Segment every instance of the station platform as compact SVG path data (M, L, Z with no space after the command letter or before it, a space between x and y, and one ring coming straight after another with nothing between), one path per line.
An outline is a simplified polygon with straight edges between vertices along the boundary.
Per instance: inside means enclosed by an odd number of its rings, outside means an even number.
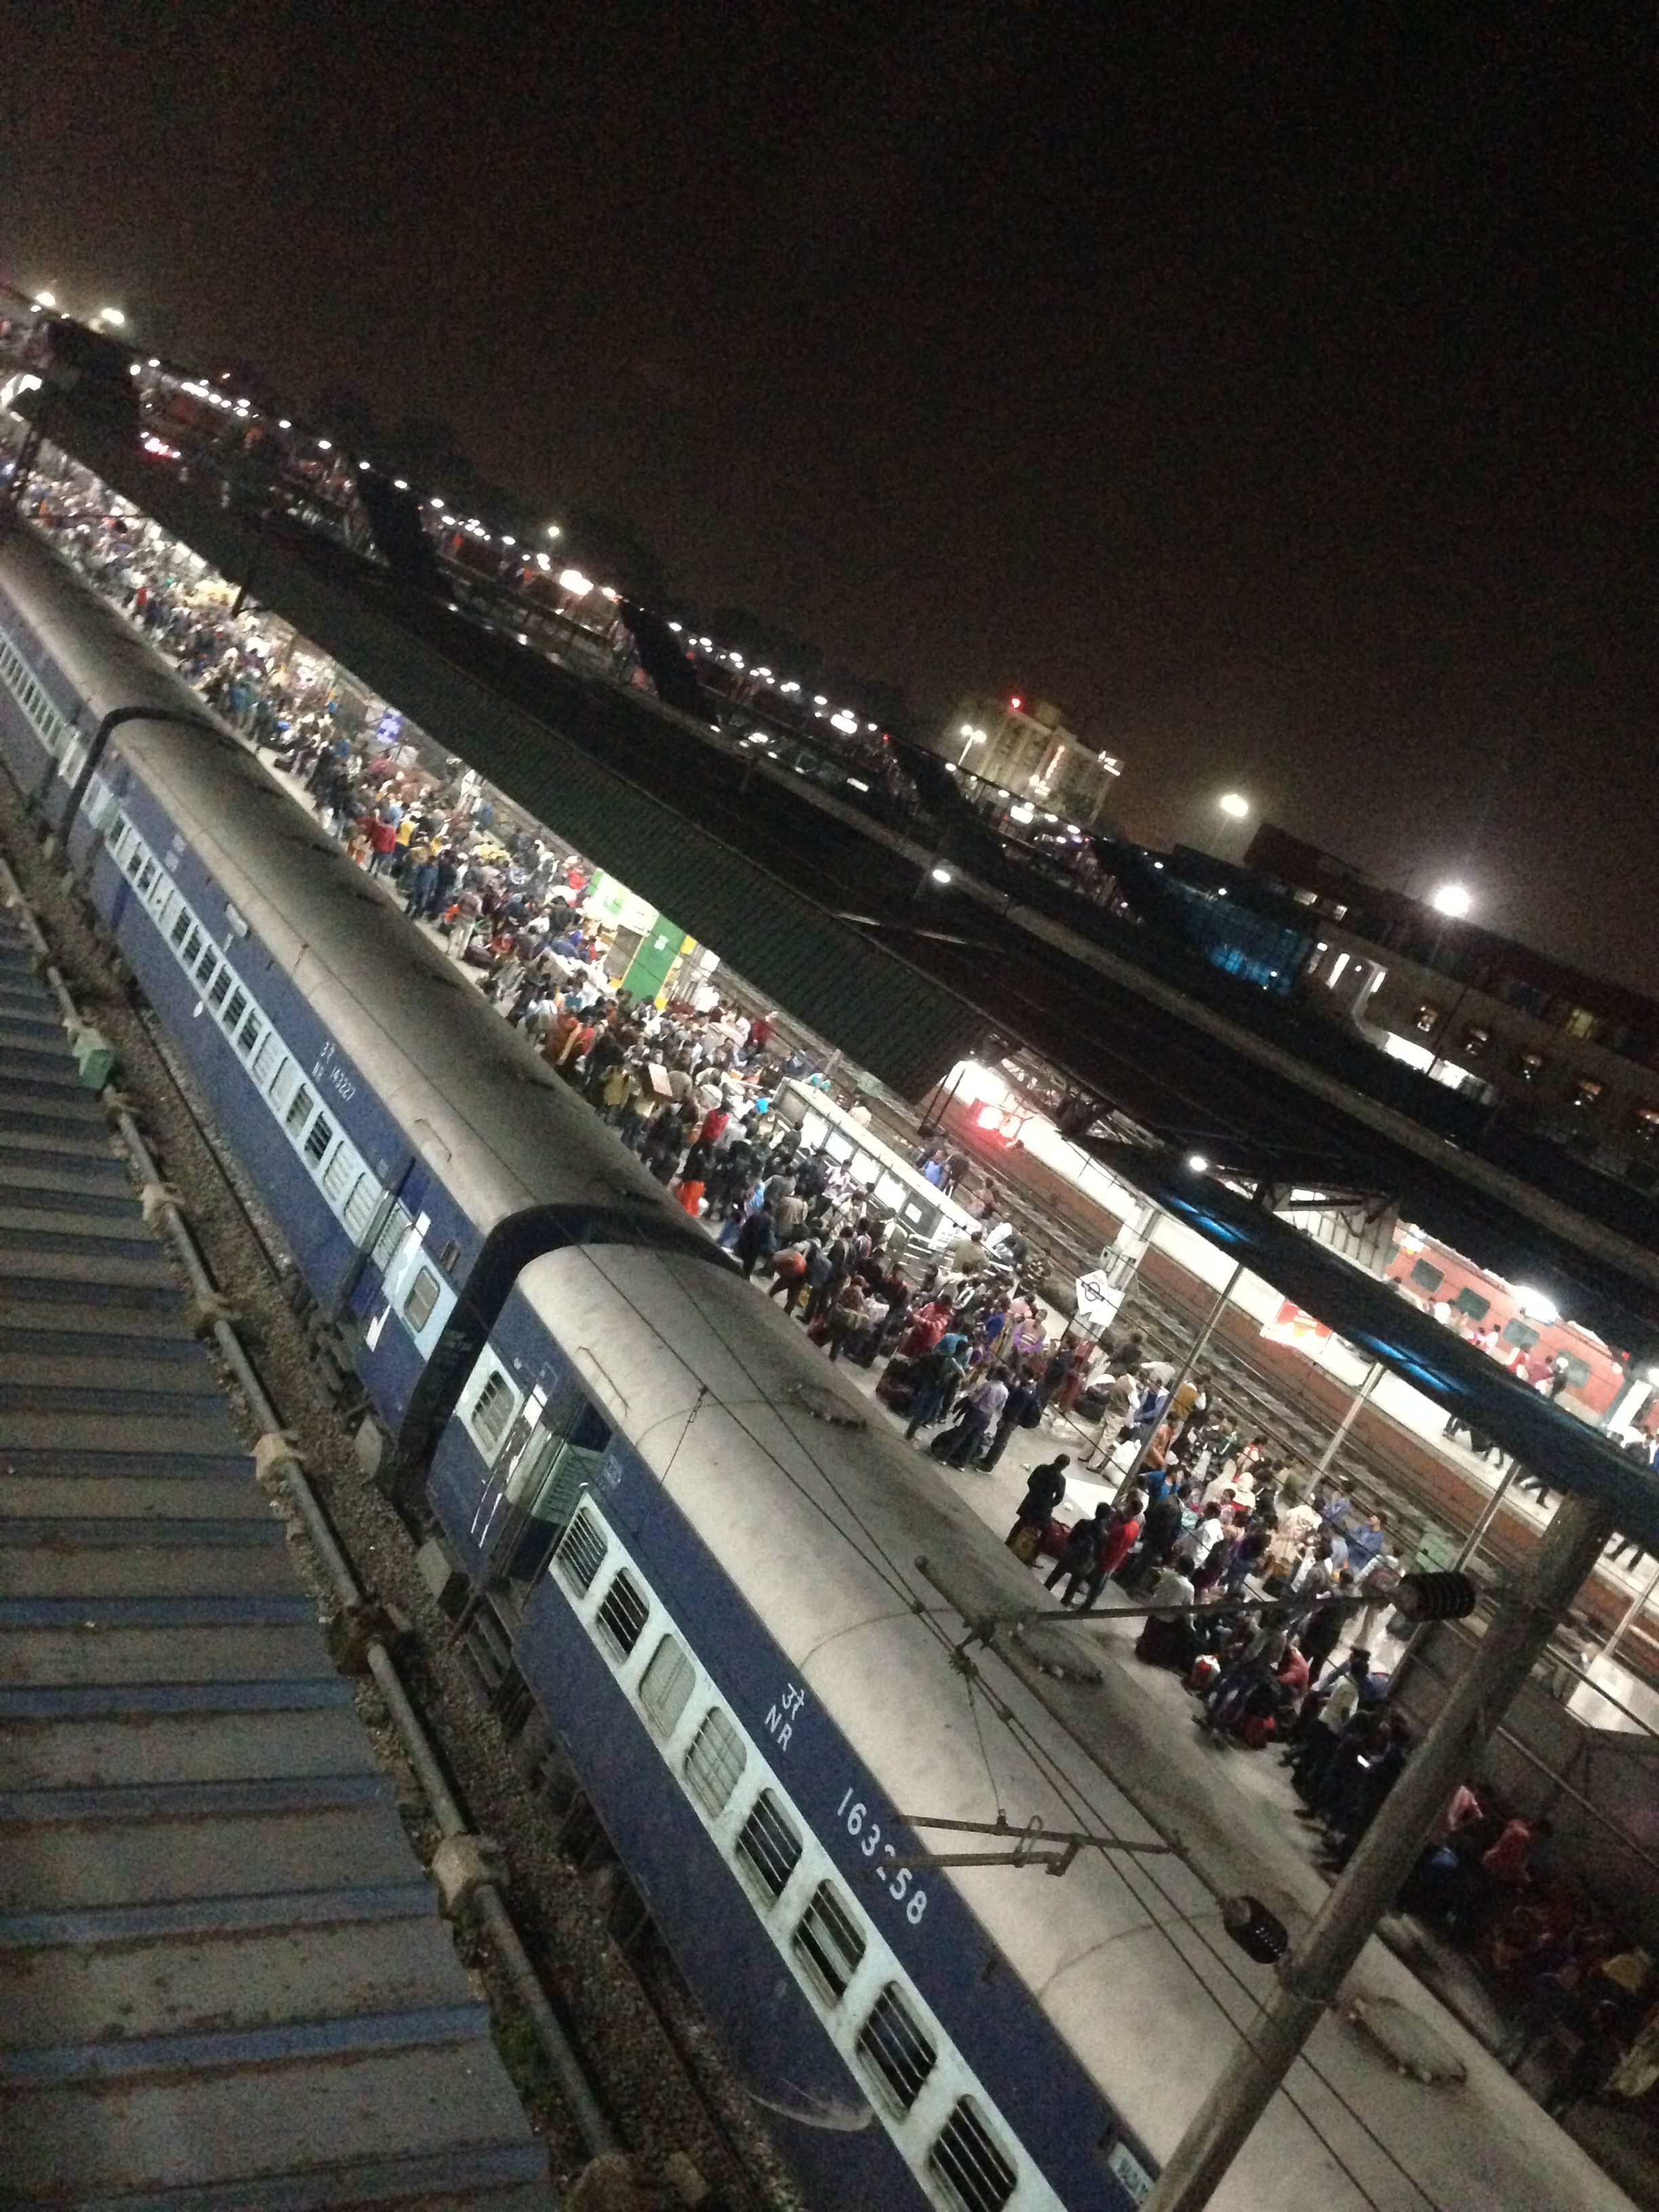
M0 2201L12 2212L70 2205L160 2212L377 2205L552 2212L546 2160L491 2039L490 2016L459 1959L347 1681L334 1668L318 1617L192 1323L186 1289L137 1196L18 928L0 911Z

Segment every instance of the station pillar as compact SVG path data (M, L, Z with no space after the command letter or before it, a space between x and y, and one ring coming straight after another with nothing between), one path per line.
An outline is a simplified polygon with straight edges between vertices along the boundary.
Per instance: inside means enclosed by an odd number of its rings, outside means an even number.
M1408 1874L1452 1791L1467 1776L1577 1590L1595 1567L1612 1528L1612 1514L1597 1501L1569 1495L1558 1508L1522 1579L1503 1595L1480 1644L1308 1930L1276 1968L1278 1985L1243 2033L1232 2057L1203 2103L1145 2203L1144 2212L1201 2212L1229 2169Z

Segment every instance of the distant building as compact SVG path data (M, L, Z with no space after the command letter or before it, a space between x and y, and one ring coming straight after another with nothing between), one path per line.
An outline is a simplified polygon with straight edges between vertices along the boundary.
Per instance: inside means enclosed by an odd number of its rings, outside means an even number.
M1271 825L1262 825L1245 856L1248 870L1305 913L1311 941L1297 979L1304 1004L1351 1024L1380 1048L1572 1149L1595 1166L1650 1189L1659 1186L1659 1004L1370 879L1361 871Z
M964 774L1009 793L1017 800L1081 827L1103 824L1113 801L1113 787L1122 767L1116 757L1092 746L1066 726L1061 709L1045 700L963 697L944 725L929 740L930 748Z

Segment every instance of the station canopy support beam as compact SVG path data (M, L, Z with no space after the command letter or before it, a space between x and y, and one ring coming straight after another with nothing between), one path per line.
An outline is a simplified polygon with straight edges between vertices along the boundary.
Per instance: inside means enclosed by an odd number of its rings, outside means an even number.
M1613 1525L1607 1507L1586 1497L1567 1496L1557 1510L1521 1583L1500 1599L1492 1623L1310 1928L1278 1967L1278 1985L1242 2034L1232 2058L1204 2101L1146 2202L1144 2212L1198 2212L1208 2203L1410 1871L1452 1790L1468 1774L1584 1580L1595 1568Z

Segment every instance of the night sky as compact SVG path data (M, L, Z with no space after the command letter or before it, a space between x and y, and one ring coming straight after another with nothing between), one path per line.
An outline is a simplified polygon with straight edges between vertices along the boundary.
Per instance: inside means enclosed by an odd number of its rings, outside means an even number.
M1125 760L1123 827L1159 842L1206 827L1220 790L1243 789L1269 817L1419 890L1457 875L1477 890L1480 920L1659 993L1647 368L1651 204L1640 180L1653 126L1649 21L1638 9L823 4L436 8L26 1L0 7L0 274L84 309L118 302L139 334L192 358L247 357L297 401L343 381L386 413L446 414L484 469L538 495L623 515L661 553L674 589L705 607L745 605L940 709L960 688L1052 696Z

